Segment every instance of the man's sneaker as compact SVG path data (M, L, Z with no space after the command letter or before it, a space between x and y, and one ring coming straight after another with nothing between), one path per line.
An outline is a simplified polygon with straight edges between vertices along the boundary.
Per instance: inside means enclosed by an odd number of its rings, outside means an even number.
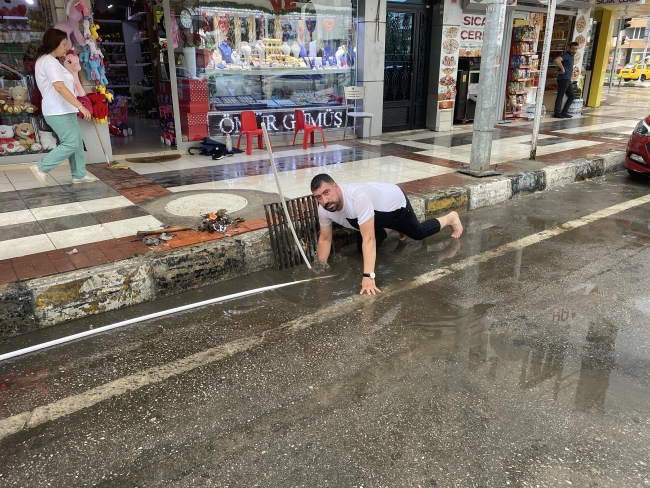
M37 164L33 164L30 168L32 172L35 176L44 186L48 186L47 179L48 173L43 171L38 168Z
M553 116L553 118L565 118L562 114L554 113Z
M562 117L567 118L572 118L573 116L567 113L563 112L562 115Z
M89 174L88 174L82 178L78 179L72 179L72 183L74 184L83 183L92 183L97 181L98 179L95 177Z

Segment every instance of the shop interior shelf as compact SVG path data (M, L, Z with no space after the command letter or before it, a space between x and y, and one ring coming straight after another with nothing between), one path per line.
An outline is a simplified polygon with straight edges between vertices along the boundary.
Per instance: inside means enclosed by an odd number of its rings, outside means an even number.
M95 19L94 22L99 24L106 23L106 24L110 23L117 24L121 24L122 22L121 20L103 19Z
M222 69L206 70L206 74L211 75L275 75L284 76L288 75L307 76L329 74L333 74L350 73L354 68L337 68L331 69L313 70L306 68L271 68L257 69L253 68L251 69Z
M101 45L125 45L125 43L123 42L102 42Z
M146 15L146 12L138 12L134 14L126 18L130 21L135 20L139 20L141 16Z

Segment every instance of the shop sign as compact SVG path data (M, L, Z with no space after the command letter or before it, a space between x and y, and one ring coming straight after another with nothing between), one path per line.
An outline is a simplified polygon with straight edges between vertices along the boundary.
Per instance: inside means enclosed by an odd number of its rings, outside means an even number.
M460 44L459 57L477 57L481 56L484 30L486 19L486 15L468 14L464 14L461 20L460 37L459 42Z
M633 3L631 4L641 3L641 0L596 0L596 5L602 5L623 4L628 4Z
M304 109L306 123L318 126L324 129L339 129L344 127L345 110L343 108L331 109L315 109L314 110ZM290 133L294 131L295 121L293 112L285 112L281 111L275 112L259 112L255 112L258 124L265 123L269 133ZM216 129L222 134L230 134L239 133L241 129L241 124L239 113L230 113L225 112L210 116L210 122L211 132Z

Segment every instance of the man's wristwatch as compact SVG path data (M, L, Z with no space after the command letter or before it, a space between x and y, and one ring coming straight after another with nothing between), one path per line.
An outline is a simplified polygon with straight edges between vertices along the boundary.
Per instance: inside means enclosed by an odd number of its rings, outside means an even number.
M373 272L369 273L363 273L363 277L366 277L374 280L376 276L377 275Z

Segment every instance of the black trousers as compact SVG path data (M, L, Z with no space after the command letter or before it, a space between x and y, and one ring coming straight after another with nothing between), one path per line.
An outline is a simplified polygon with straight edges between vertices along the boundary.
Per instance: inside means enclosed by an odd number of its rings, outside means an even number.
M415 240L421 240L439 232L441 228L438 220L434 218L420 223L415 215L409 200L406 197L406 206L390 212L375 212L375 237L377 248L387 237L386 229L390 229L406 235L408 237ZM362 252L362 237L360 232L357 237L357 245L359 252Z
M575 97L572 83L570 79L564 79L560 80L557 80L558 84L558 93L556 98L554 110L554 114L568 113L568 111ZM565 94L567 95L567 100L563 107L562 105L563 99Z

